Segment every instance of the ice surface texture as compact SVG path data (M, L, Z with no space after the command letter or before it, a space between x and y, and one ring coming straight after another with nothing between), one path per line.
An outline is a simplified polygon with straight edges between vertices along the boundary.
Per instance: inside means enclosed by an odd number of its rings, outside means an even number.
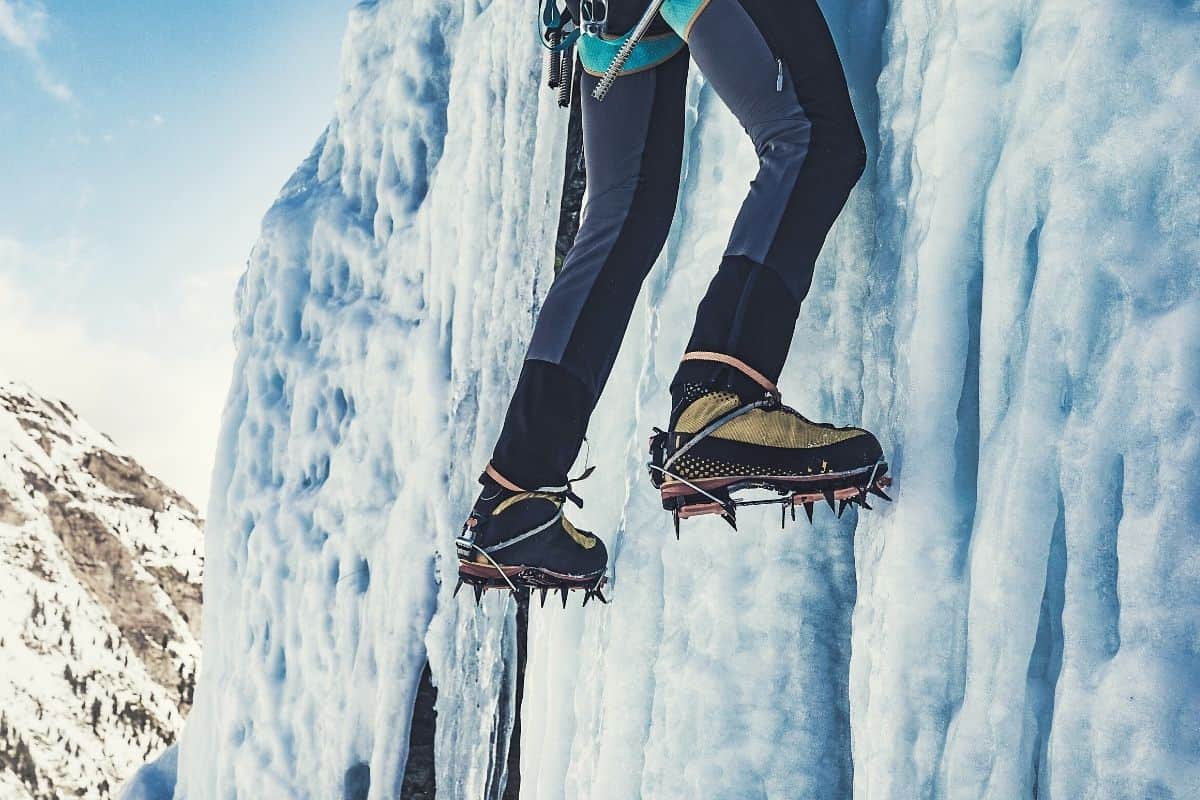
M609 539L614 557L611 607L533 614L524 724L522 797L603 800L694 798L1180 798L1200 796L1200 580L1197 389L1200 382L1200 136L1200 21L1194 3L874 1L825 3L872 152L871 167L826 246L782 382L788 400L810 416L874 428L891 454L900 502L871 514L780 531L774 513L746 514L736 537L715 520L689 521L679 545L643 474L645 434L667 417L667 385L755 164L750 143L698 76L690 87L688 145L678 221L642 300L590 433L596 473L577 522ZM551 269L565 119L538 85L540 60L527 1L362 3L352 12L336 118L268 215L239 292L236 362L209 514L204 673L179 753L178 798L334 798L369 765L371 799L394 797L402 776L411 703L427 651L438 688L438 797L478 800L488 779L492 738L502 735L509 600L455 601L453 541L496 433Z

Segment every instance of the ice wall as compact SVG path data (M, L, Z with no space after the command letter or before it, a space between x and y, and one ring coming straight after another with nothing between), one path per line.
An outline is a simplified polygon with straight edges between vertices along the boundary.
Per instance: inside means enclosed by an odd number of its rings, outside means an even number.
M1200 372L1200 194L1200 148L1192 109L1200 100L1200 21L1195 4L988 3L896 5L884 40L887 59L878 86L882 119L876 190L877 235L866 321L877 322L864 342L866 417L878 423L901 458L901 500L860 532L851 685L856 797L1193 797L1200 792L1200 553L1196 541L1200 431L1196 417Z
M1193 109L1200 106L1200 22L1195 4L989 0L824 3L845 59L873 162L825 250L782 383L788 401L812 416L874 427L892 455L899 502L870 514L780 530L774 513L747 514L736 537L718 522L690 520L677 544L643 474L645 433L666 416L666 385L755 163L751 146L698 76L690 88L688 144L678 223L648 285L590 434L597 475L581 487L589 502L576 521L606 537L614 557L611 607L533 612L523 727L522 796L528 798L1127 798L1200 796L1200 548L1196 547L1200 293L1200 149ZM427 654L438 686L438 797L477 799L496 789L493 739L506 737L510 601L453 601L453 536L470 502L551 271L565 119L538 85L539 55L527 2L392 1L359 4L350 17L336 118L268 216L239 293L238 353L209 516L204 665L196 708L181 742L177 799L353 797L394 798L402 776L413 693Z

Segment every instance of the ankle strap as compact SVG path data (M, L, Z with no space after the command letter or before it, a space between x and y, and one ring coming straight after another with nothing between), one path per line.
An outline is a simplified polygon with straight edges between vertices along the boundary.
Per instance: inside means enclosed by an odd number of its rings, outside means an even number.
M584 480L594 472L596 466L589 466L578 476L568 479L564 485L537 487L533 489L526 489L521 487L505 477L489 462L485 468L484 473L504 489L514 492L523 493L533 492L560 495L569 500L579 507L583 508L583 500L573 492L572 484Z
M721 353L701 351L695 351L684 354L682 361L709 361L721 363L736 369L757 383L769 393L778 397L780 393L776 385L762 374L738 358Z
M489 462L484 469L485 474L502 487L510 491L517 492L525 492L526 490L501 475Z

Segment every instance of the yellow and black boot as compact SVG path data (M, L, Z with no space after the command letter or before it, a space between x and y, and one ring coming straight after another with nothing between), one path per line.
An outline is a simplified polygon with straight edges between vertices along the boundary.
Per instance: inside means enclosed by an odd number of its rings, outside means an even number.
M481 481L484 487L456 542L459 561L459 589L464 584L472 585L478 602L485 590L492 588L517 592L532 589L540 590L543 606L548 591L559 590L565 607L569 590L584 591L584 606L592 598L607 602L600 592L606 580L607 550L603 542L592 534L578 529L565 517L563 507L567 499L582 505L568 483L562 486L525 490L506 479L489 465Z
M721 353L687 353L685 360L713 361L734 368L760 389L758 396L746 396L716 383L679 386L668 431L657 430L651 439L651 482L660 490L664 508L673 512L677 532L679 519L704 514L720 514L735 528L738 505L781 504L785 518L789 508L794 518L796 505L803 506L811 522L813 505L823 499L840 515L851 502L868 509L868 493L889 499L884 489L891 483L881 446L875 436L863 429L812 422L782 402L776 385L742 361ZM767 490L768 499L738 497L749 490Z

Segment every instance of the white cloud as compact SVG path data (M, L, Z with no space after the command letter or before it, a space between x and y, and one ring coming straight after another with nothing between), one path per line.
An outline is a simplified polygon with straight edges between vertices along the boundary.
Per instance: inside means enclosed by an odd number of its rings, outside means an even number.
M11 44L29 54L36 54L38 45L45 35L48 19L48 14L40 3L17 0L0 0L0 35Z
M38 0L0 0L0 38L21 52L31 64L39 85L52 96L67 103L73 99L73 94L68 85L53 76L45 64L40 48L47 36L50 18L43 3Z
M0 237L0 375L28 384L34 391L66 401L93 425L103 431L153 473L203 507L206 502L221 410L228 385L232 351L227 339L215 344L194 319L191 309L179 309L175 316L176 328L164 341L125 342L56 308L55 296L28 286L30 275L60 274L80 255L78 245L69 242L53 252L37 251L14 240ZM221 279L207 289L228 298L228 288ZM61 277L48 283L63 286Z
M166 120L165 116L160 113L153 113L145 116L129 117L126 121L127 127L133 129L154 128L161 127L165 124Z
M69 86L53 77L39 60L35 65L36 74L39 85L50 95L63 102L69 102L74 99L74 95Z

